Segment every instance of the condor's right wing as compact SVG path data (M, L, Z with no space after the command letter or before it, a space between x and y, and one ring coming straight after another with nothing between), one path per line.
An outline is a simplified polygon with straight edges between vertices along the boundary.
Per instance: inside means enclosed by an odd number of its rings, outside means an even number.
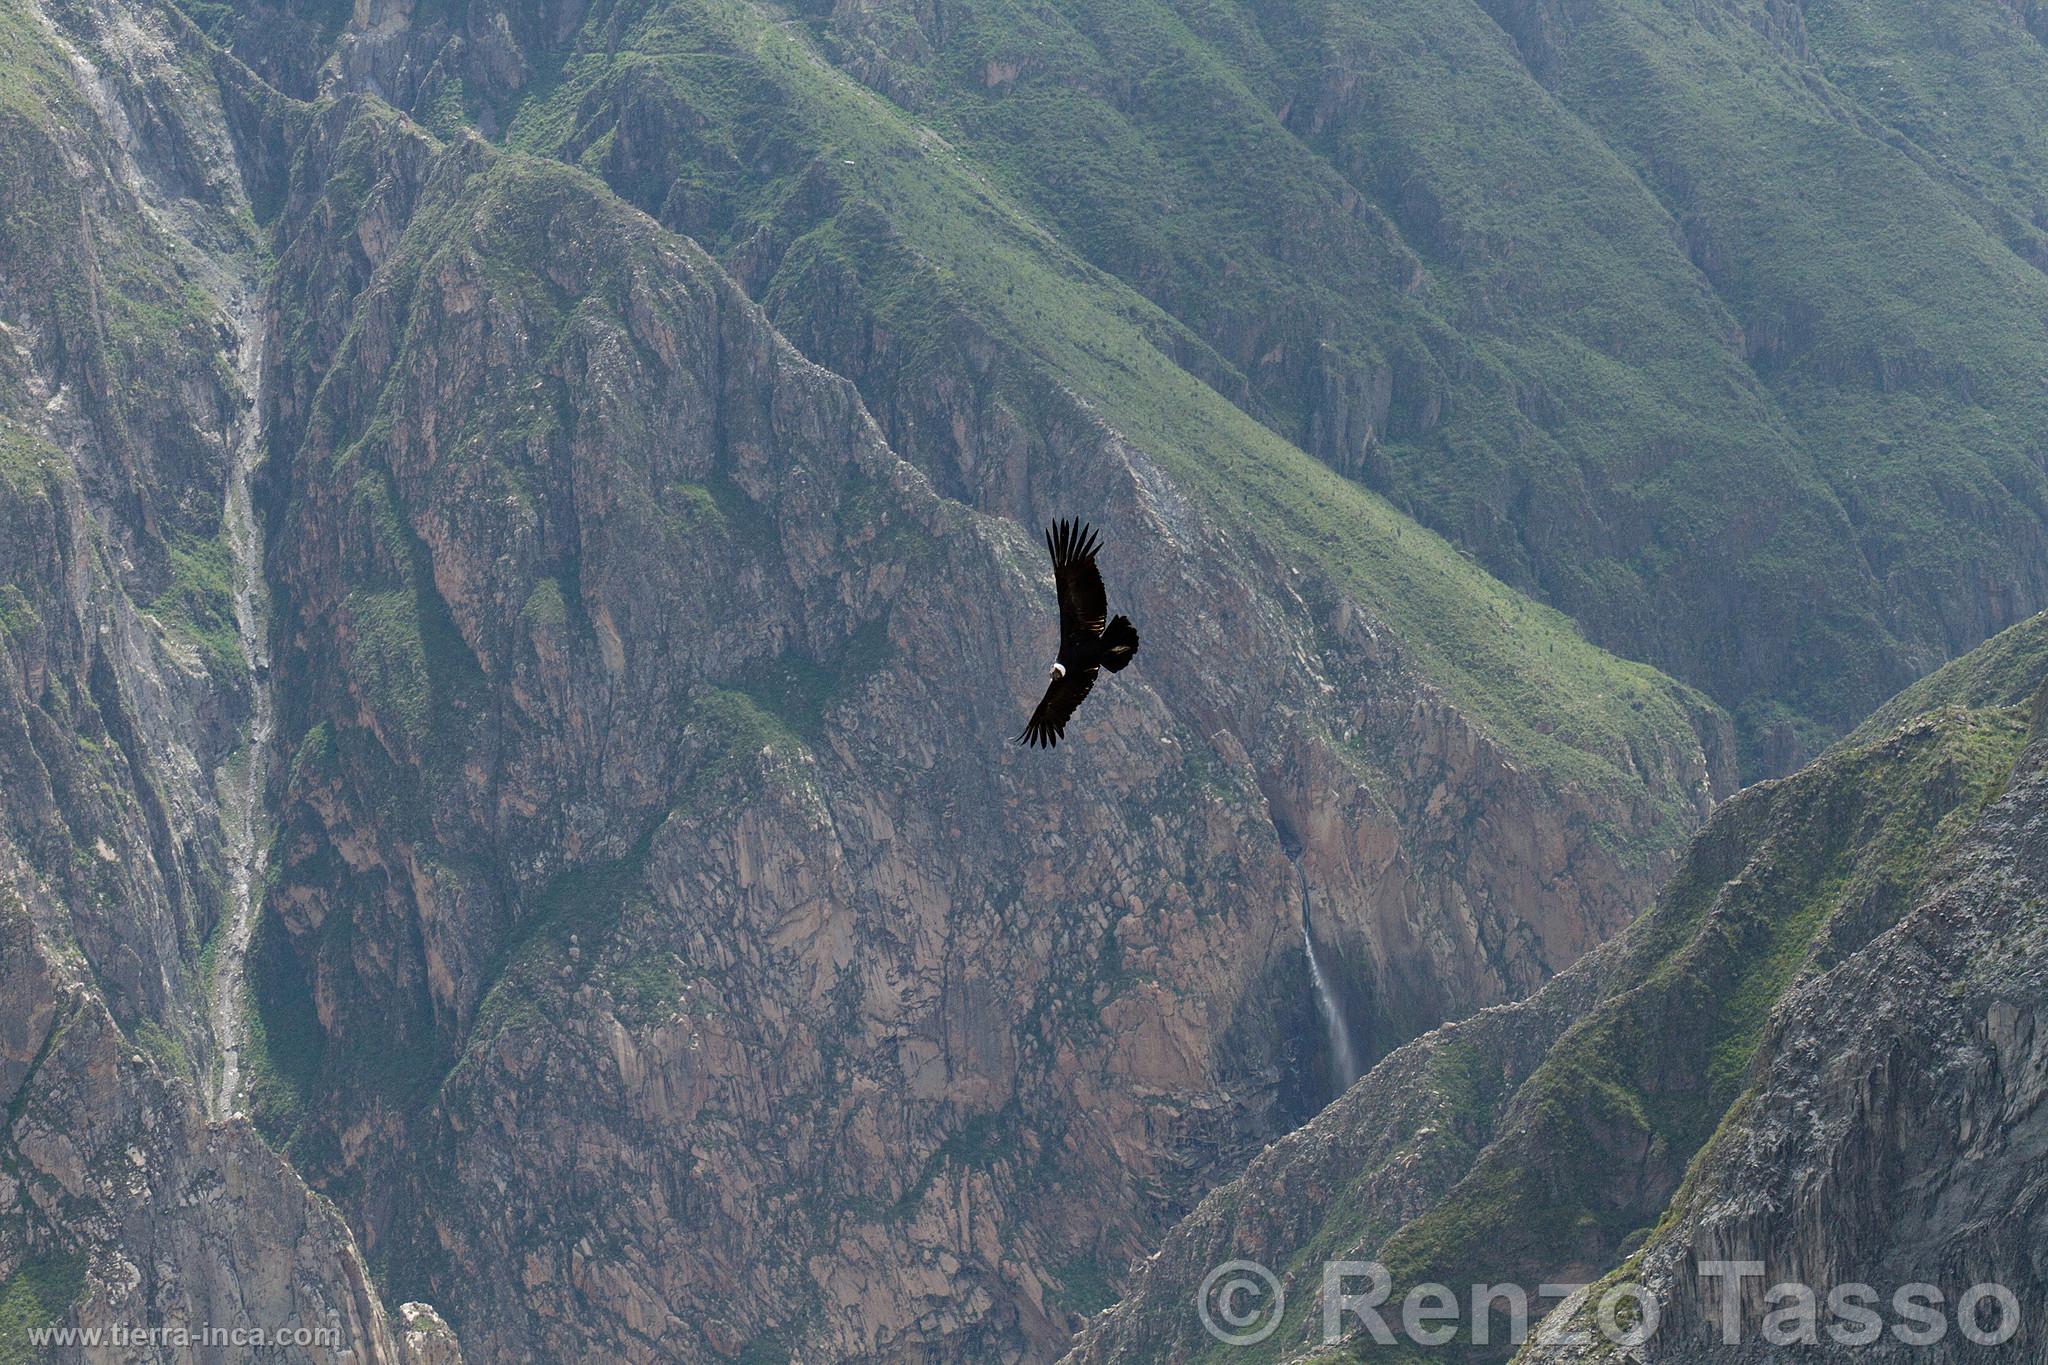
M1072 641L1099 637L1105 629L1108 615L1105 589L1094 559L1100 539L1081 522L1062 519L1045 533L1053 564L1060 609L1061 640L1063 649Z

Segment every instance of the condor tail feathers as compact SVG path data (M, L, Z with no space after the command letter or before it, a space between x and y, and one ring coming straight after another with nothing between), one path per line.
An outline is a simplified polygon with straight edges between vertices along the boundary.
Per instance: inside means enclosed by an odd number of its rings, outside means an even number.
M1102 637L1105 653L1103 666L1112 672L1120 672L1133 658L1139 646L1139 634L1128 618L1122 615L1118 615L1110 621Z

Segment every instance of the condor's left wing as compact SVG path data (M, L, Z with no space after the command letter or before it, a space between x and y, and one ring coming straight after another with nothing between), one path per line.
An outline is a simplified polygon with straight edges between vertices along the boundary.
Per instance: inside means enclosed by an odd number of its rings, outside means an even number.
M1067 723L1091 690L1099 670L1091 666L1053 680L1016 742L1027 747L1054 747L1063 736Z

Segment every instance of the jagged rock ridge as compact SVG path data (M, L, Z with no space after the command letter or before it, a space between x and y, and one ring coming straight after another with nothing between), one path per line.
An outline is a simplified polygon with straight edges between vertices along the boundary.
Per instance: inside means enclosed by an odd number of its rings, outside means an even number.
M1399 1049L1341 1099L1208 1197L1135 1272L1132 1294L1086 1329L1070 1359L1404 1359L1357 1337L1322 1350L1321 1267L1326 1260L1382 1261L1394 1276L1394 1305L1412 1283L1487 1284L1595 1283L1571 1325L1602 1341L1591 1305L1621 1279L1649 1285L1664 1307L1660 1333L1635 1351L1527 1347L1517 1360L1749 1358L1718 1349L1717 1283L1694 1274L1695 1261L1761 1259L1768 1268L1745 1297L1746 1340L1755 1359L1776 1358L1761 1335L1763 1288L1786 1278L1827 1289L1842 1282L1943 1285L1951 1303L1971 1283L2002 1280L2030 1307L2042 1293L2022 1247L2031 1225L2027 997L2040 848L2044 615L2013 629L1945 670L1941 690L1903 696L1883 728L1861 732L1794 777L1750 788L1718 809L1652 911L1527 1001L1485 1011ZM1282 1271L1288 1305L1282 1325L1258 1348L1228 1351L1207 1337L1194 1310L1195 1289L1212 1265L1245 1255ZM1445 1350L1454 1358L1500 1360L1514 1353L1502 1319L1483 1348L1467 1332ZM1969 1359L1970 1343L1953 1330L1940 1359Z

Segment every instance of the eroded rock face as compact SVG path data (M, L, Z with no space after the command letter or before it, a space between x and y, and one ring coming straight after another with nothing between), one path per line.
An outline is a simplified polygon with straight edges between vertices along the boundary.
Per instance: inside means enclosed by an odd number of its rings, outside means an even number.
M295 1007L323 1050L296 1111L259 1114L354 1221L399 1294L425 1292L448 1311L472 1357L702 1358L787 1347L833 1359L1045 1359L1098 1284L1214 1179L1320 1099L1299 931L1304 870L1320 932L1373 983L1352 1006L1381 1049L1425 1023L1525 990L1620 922L1656 866L1607 852L1585 822L1649 834L1656 800L1623 810L1523 771L1420 677L1383 623L1218 526L1140 451L1077 405L1021 488L1028 509L1081 499L1112 527L1111 593L1146 629L1146 664L1100 688L1069 744L1049 757L1008 748L1052 644L1040 548L1025 530L950 500L884 440L852 385L801 358L714 262L576 173L467 142L441 147L387 111L345 100L313 121L284 210L276 317L308 320L272 376L284 520L271 563L292 614L283 632L290 758L268 974L280 1028ZM1698 742L1641 759L1697 812L1727 777Z
M1773 1020L1770 1057L1751 1073L1754 1094L1702 1157L1696 1181L1646 1250L1636 1276L1661 1302L1660 1331L1630 1359L1683 1360L1711 1347L1719 1359L1769 1359L1784 1349L1764 1334L1768 1288L1785 1281L1813 1287L1820 1302L1812 1354L1817 1359L1866 1358L1874 1350L1944 1362L1982 1359L1987 1350L1963 1331L1958 1306L1972 1286L2002 1285L2018 1310L2001 1350L2020 1356L2039 1352L2048 1287L2041 1272L2040 1101L2048 1076L2039 1030L2048 984L2039 916L2048 868L2048 692L2036 696L2031 741L2003 793L1970 828L1908 916L1862 951L1795 991ZM1831 1290L1849 1284L1871 1285L1880 1333L1877 1346L1845 1344L1839 1333L1860 1328L1828 1306ZM1940 1339L1908 1346L1896 1334L1921 1328L1895 1311L1893 1295L1910 1285L1933 1285ZM1709 1262L1758 1262L1760 1273L1738 1279L1737 1347L1723 1347L1723 1282L1698 1272ZM1616 1351L1530 1350L1531 1361L1618 1358ZM2002 1312L1988 1304L1976 1330L1996 1332Z
M232 879L227 788L251 692L225 589L220 520L231 448L253 399L257 251L230 117L249 95L216 81L212 55L174 12L87 3L11 10L0 192L0 938L0 1105L0 1266L14 1327L161 1329L118 1353L124 1360L190 1360L169 1330L305 1334L278 1359L403 1361L346 1223L238 1118L208 1123L198 1093L215 1059L199 947L217 928ZM55 1348L36 1359L108 1358L106 1349Z

